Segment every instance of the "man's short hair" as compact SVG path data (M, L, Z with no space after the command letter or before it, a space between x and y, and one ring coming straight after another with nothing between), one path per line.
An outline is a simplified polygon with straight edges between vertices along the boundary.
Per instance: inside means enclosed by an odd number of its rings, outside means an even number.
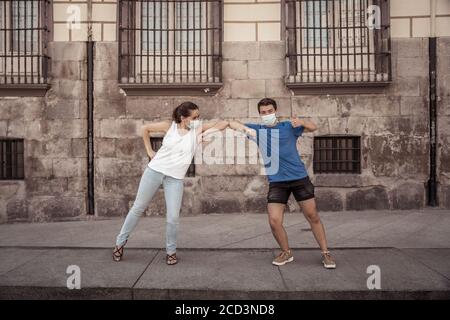
M272 105L273 106L275 110L277 110L277 106L276 101L270 98L265 98L259 101L257 107L258 105L258 111L260 114L260 108L261 106L265 106Z

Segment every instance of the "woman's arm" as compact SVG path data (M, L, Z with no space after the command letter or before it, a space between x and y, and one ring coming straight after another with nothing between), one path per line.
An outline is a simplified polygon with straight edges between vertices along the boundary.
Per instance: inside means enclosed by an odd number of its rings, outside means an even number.
M165 134L170 127L170 123L166 121L162 121L164 122L156 122L147 124L141 127L141 131L144 142L145 148L148 156L151 160L154 157L155 153L151 146L150 139L150 133L160 132Z
M301 126L305 127L304 128L304 132L312 132L316 130L317 130L317 126L312 122L308 120L304 119L296 118L292 118L291 121L293 127L295 128Z
M203 136L205 136L212 133L223 130L228 127L229 123L225 120L220 120L222 121L218 121L205 124L202 125L202 130Z
M256 137L256 131L253 129L246 126L240 122L236 120L233 120L229 122L229 125L231 129L241 132L251 137Z

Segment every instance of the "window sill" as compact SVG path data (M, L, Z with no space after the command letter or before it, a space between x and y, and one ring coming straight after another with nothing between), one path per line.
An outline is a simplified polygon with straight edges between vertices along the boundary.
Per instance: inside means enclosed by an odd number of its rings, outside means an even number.
M50 86L49 84L0 84L0 97L6 97L8 96L13 97L44 97Z
M222 83L203 83L181 84L131 84L119 83L118 86L126 92L127 96L183 96L187 95L194 96L212 96L216 94L223 85Z
M347 188L362 187L371 184L359 173L352 173L314 173L314 185L317 187L340 187Z
M375 93L382 93L385 89L385 88L391 84L391 81L380 81L378 82L364 82L356 83L358 82L340 83L286 83L286 87L293 91L295 95L337 94L362 94L366 93L370 94Z

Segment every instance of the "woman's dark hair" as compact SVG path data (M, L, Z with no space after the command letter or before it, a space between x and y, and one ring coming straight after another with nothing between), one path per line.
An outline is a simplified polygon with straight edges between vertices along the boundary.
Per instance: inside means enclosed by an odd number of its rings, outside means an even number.
M181 117L188 117L190 116L192 111L194 110L198 110L199 109L197 105L189 101L182 103L173 110L172 118L176 123L180 123L181 121Z
M259 101L257 107L258 105L258 112L260 112L260 107L263 106L267 106L271 105L273 106L275 110L277 110L277 106L276 101L270 98L265 98Z

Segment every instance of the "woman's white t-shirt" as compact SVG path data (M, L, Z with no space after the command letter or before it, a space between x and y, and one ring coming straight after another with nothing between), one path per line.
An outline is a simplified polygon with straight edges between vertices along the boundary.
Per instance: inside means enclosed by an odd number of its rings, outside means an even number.
M162 141L162 145L153 158L148 164L148 167L169 176L179 179L183 179L190 165L197 146L197 134L199 133L199 129L191 129L183 135L180 135L178 131L176 122L173 121Z

